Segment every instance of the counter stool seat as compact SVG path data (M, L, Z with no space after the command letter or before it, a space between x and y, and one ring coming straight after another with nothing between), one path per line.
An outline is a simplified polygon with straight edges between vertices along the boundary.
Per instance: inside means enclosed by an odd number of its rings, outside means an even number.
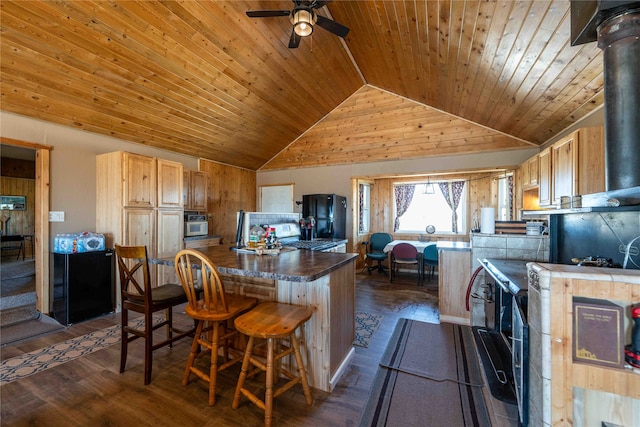
M288 390L296 384L301 383L307 404L311 406L313 402L306 372L301 355L299 342L296 336L296 330L311 318L312 310L306 307L274 302L266 302L260 304L250 311L236 318L234 322L236 330L249 337L232 405L232 409L237 409L239 405L241 394L265 411L265 426L270 426L273 412L273 399ZM266 387L264 401L245 388L244 384L247 377L252 377L262 371L266 371ZM298 372L298 376L281 366L280 360L284 357L293 353L295 357ZM267 340L266 360L253 355L255 338ZM281 373L290 380L285 384L274 390L274 380L278 380ZM279 345L280 352L276 352L276 339L289 338L291 346ZM256 367L249 372L249 363Z

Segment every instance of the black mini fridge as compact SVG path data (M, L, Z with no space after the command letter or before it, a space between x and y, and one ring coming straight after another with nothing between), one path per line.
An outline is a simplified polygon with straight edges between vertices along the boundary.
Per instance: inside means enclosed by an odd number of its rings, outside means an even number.
M114 311L114 250L109 250L70 254L54 253L54 269L53 310L54 318L61 324L68 325L90 319Z
M303 217L306 218L310 216L314 217L316 223L313 232L313 238L320 238L343 239L346 237L346 226L347 206L345 197L334 194L315 194L311 195L303 195Z

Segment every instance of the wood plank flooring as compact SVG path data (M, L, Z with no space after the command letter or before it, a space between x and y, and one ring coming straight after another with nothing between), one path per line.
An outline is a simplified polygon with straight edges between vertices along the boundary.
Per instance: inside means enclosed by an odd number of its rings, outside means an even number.
M119 374L119 344L0 387L2 426L126 426L130 425L179 426L263 426L263 412L244 398L236 411L230 407L239 370L238 365L219 374L216 406L207 406L207 387L202 381L193 379L188 386L182 386L181 381L190 345L189 338L175 344L172 349L166 348L155 351L152 384L143 386L143 341L131 343L125 373ZM379 362L397 320L402 317L434 323L438 323L437 296L437 276L423 286L416 286L414 273L399 274L393 284L389 284L386 276L375 272L357 274L356 310L380 314L384 317L368 348L355 347L355 358L332 394L313 390L314 404L307 407L300 385L274 400L273 426L356 426ZM4 347L0 351L3 360L118 323L119 315L108 315L74 325L61 332ZM186 316L177 313L175 318L181 322L191 322ZM256 391L261 389L259 382L253 382Z

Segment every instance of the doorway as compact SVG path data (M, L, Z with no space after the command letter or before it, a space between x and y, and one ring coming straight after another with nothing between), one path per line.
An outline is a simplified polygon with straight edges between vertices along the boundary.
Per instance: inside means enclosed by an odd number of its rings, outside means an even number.
M50 281L49 274L50 269L49 260L49 229L48 214L49 210L50 166L50 150L54 147L29 142L0 137L2 156L7 156L13 152L19 151L24 156L28 156L35 161L34 180L35 187L33 197L33 217L32 232L25 244L25 262L30 254L35 271L35 287L36 301L35 306L36 310L43 314L50 314L51 291L49 285ZM19 232L11 230L12 234Z

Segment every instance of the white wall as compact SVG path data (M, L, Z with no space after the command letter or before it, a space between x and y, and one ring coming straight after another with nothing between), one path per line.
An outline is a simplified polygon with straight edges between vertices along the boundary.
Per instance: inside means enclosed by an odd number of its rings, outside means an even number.
M118 139L73 128L33 119L11 113L0 111L0 136L54 147L50 154L50 211L61 211L65 212L65 222L50 222L50 235L52 239L57 234L87 231L95 231L96 219L96 154L122 150L179 162L189 169L198 169L197 158L191 157L128 142Z

